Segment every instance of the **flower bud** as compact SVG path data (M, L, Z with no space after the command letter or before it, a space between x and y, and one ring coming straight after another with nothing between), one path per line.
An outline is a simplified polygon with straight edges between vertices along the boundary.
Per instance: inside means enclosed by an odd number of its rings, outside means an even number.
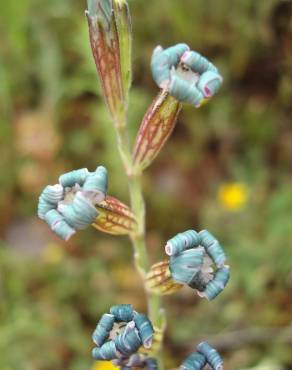
M125 119L127 112L129 87L131 83L131 46L132 42L131 29L131 22L127 2L124 0L88 0L88 9L86 13L88 21L90 40L93 55L101 83L103 94L111 115L116 126L125 124Z

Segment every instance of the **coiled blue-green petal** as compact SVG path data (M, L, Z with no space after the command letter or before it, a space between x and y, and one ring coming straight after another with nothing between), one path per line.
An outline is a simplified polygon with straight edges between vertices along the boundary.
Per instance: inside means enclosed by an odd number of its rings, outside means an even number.
M117 336L114 340L116 347L121 354L128 357L129 356L134 353L139 349L142 344L139 334L135 327L135 323L133 322L129 322L123 332Z
M202 342L198 344L197 349L202 355L204 355L209 365L215 370L219 370L223 368L223 361L221 357L217 351L206 342Z
M200 248L190 249L186 250L179 254L174 256L171 256L170 261L169 267L173 280L178 281L176 282L182 283L189 284L197 273L201 268L203 263L204 252L204 248L198 247Z
M197 84L198 88L206 98L209 98L216 94L220 88L222 84L223 79L222 78L218 73L211 71L207 71L202 74Z
M208 71L218 72L217 68L206 58L197 52L193 51L186 51L183 56L182 58L182 62L186 65L191 68L193 72L201 74Z
M46 213L45 217L45 221L47 222L51 229L55 233L60 237L65 240L68 240L76 231L67 224L64 218L58 211L53 209Z
M64 195L64 191L62 186L58 184L52 186L50 185L46 186L39 198L38 209L38 216L42 219L44 219L47 212L50 210L55 208L59 201L61 201Z
M111 360L120 357L120 355L118 351L114 342L115 341L107 341L109 342L105 342L100 348L94 348L92 352L92 357L96 360Z
M73 201L72 206L78 218L83 221L84 224L89 225L94 222L98 214L98 212L96 209L88 199L80 192L77 192L75 196Z
M136 313L133 319L140 335L143 345L146 348L150 348L152 344L153 334L154 336L154 331L151 323L147 316L143 314L140 314Z
M170 80L170 71L173 66L177 66L182 56L189 48L186 44L177 44L177 45L164 49L160 46L155 49L152 56L151 65L152 74L155 81L160 88L165 88L167 84Z
M68 224L78 230L80 230L85 229L88 225L89 224L85 222L82 219L75 211L72 204L69 205L61 204L58 206L58 210L64 217L64 218Z
M171 95L179 101L182 102L188 103L195 106L195 107L199 107L204 98L204 96L202 93L195 84L192 84L176 75L175 70L171 75L171 81L169 87L169 91L170 95Z
M55 208L55 205L45 201L41 199L39 199L38 206L38 217L44 220L45 218L46 213L51 210Z
M180 370L202 370L206 364L207 362L207 361L204 355L197 352L194 352L188 356L185 360L180 367Z
M192 230L188 230L186 231L178 234L169 240L168 240L165 248L166 254L170 255L168 256L176 255L185 250L191 248L198 246L200 243L200 239L199 235L196 231Z
M57 185L50 185L46 186L42 193L40 197L41 198L45 201L49 202L53 204L57 204L63 197L64 193L64 189L63 188L60 184L55 184Z
M114 315L116 320L118 321L129 322L133 320L134 311L133 310L133 306L129 304L119 304L121 305L116 305L111 307L110 312L113 316Z
M75 196L73 201L71 205L61 204L57 207L61 214L62 213L67 223L76 229L80 230L84 229L89 225L93 223L97 216L98 212L88 199L79 191Z
M98 203L99 202L103 201L107 193L108 185L108 174L106 168L102 166L99 166L94 173L90 173L87 177L83 186L83 192L87 195L92 197L94 201Z
M203 230L199 232L199 234L201 238L201 244L205 249L207 253L217 266L219 267L223 266L226 260L226 256L224 251L218 241L211 233L206 230Z
M83 185L89 173L87 169L85 168L82 169L74 170L64 174L59 177L59 183L64 187L72 187L77 184L78 184L81 186Z
M225 266L224 267L217 270L215 274L214 279L209 282L208 283L202 295L206 297L209 301L213 299L217 296L223 291L229 280L230 275L229 271L229 267Z
M115 319L114 315L108 314L104 314L98 323L94 332L92 336L93 342L99 347L108 339L110 332L113 328L114 323Z

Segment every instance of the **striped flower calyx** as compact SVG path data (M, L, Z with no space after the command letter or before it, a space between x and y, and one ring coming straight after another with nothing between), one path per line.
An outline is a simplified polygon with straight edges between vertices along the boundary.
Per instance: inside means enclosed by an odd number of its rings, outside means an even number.
M93 55L99 77L101 82L102 90L106 103L114 121L115 125L119 125L121 120L125 122L128 103L128 95L131 82L131 60L132 38L131 21L127 1L125 0L87 0L88 7L86 14L88 22L90 41Z
M59 177L59 183L53 186L49 185L44 189L39 198L38 209L38 216L47 222L53 232L66 241L78 230L84 229L95 221L98 215L96 205L104 201L107 193L108 183L108 175L105 167L99 166L94 172L90 172L85 168L69 172L64 174Z
M189 230L176 235L166 242L165 251L170 258L169 260L153 265L146 278L146 286L152 293L162 295L171 294L180 289L183 285L187 285L196 290L200 296L212 300L223 291L229 279L229 266L225 266L226 256L222 247L214 236L206 230L201 231L198 233L193 230Z
M171 273L169 269L169 260L164 260L166 261L159 262L153 265L149 271L146 276L145 283L147 290L157 295L169 295L175 293L183 287L183 284L178 283L172 278Z
M119 361L119 364L128 367L128 363L135 360L137 362L137 357L132 357L142 346L147 350L151 347L154 333L152 325L147 316L134 311L132 306L123 304L111 307L110 312L103 315L98 324L93 334L92 338L96 346L93 350L92 353L93 358L97 360L114 360ZM146 363L146 356L142 363Z
M217 351L211 346L206 342L200 342L197 347L197 351L196 351L189 355L179 368L181 370L200 370L204 369L207 364L209 368L215 370L223 370L223 361L221 357Z
M163 50L161 46L156 47L153 53L151 63L152 74L155 81L159 87L166 91L178 101L191 104L199 108L203 101L210 98L217 93L223 81L222 77L215 66L204 57L195 51L191 51L188 45L184 44L178 44Z

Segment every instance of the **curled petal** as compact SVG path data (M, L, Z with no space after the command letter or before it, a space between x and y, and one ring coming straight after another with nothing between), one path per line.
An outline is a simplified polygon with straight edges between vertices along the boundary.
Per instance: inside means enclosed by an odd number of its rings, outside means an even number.
M204 368L207 362L207 361L204 355L200 353L196 352L193 352L192 354L187 357L180 367L179 370L200 370Z
M204 259L204 249L201 247L192 249L188 249L179 254L175 256L171 256L170 261L170 269L172 278L179 283L183 283L187 284L191 283L194 278L201 269L203 265Z
M43 191L40 197L39 196L38 211L38 216L42 219L44 220L45 218L46 213L53 209L55 209L58 203L58 202L62 200L64 195L64 191L63 187L59 184L57 184L52 186L48 185Z
M47 212L45 216L45 220L48 224L53 232L57 235L64 240L68 241L72 235L74 235L76 231L68 224L64 218L57 210L53 209L52 209Z
M112 360L120 356L120 354L114 342L112 341L107 341L109 342L105 342L99 349L99 347L95 347L92 352L92 357L96 360Z
M230 276L229 268L228 266L224 266L216 271L215 276L213 280L209 281L205 288L202 292L198 291L199 296L207 298L208 300L212 300L218 296L225 288L229 280Z
M181 59L182 62L187 66L191 68L193 72L201 74L208 71L218 72L218 69L206 58L201 55L197 52L193 51L186 51L183 55Z
M103 345L108 337L113 327L115 320L115 319L114 315L105 313L102 317L98 323L94 332L92 336L93 342L99 347Z
M146 276L146 280L145 281L147 289L151 292L158 295L168 295L174 293L183 287L183 285L174 281L171 276L169 268L169 261L166 260L155 264L151 268L151 269Z
M87 177L83 186L83 191L86 197L87 197L93 201L94 203L98 203L104 200L107 192L108 186L108 175L107 170L104 166L99 166L94 173L90 173Z
M152 344L154 331L153 330L152 324L146 315L137 313L134 317L134 321L138 330L144 347L146 348L150 348Z
M129 322L126 326L123 332L117 336L114 340L115 345L118 350L123 356L128 357L132 354L136 352L141 347L142 343L138 332L133 322Z
M115 318L119 323L121 321L128 322L132 321L134 313L132 305L128 304L119 304L121 305L116 305L111 307L110 312Z
M168 91L162 90L155 99L149 108L144 117L136 139L136 142L134 150L134 162L135 168L141 171L149 166L158 154L171 134L176 124L182 105L175 99L166 92Z
M145 347L141 348L139 351L148 356L155 356L160 350L161 349L164 335L164 328L162 329L155 326L153 328L154 332L151 348L146 349ZM152 357L148 357L149 359Z
M224 251L222 247L219 243L217 239L209 232L207 230L203 230L199 232L199 235L201 239L201 244L205 249L207 253L214 262L218 267L222 267L224 264L226 260L226 256Z
M200 243L200 238L197 232L193 230L188 230L186 231L178 234L169 240L167 242L165 249L166 254L170 256L178 254L183 251L190 248L197 247Z
M153 53L151 61L151 68L153 77L156 82L160 88L166 88L169 83L171 78L170 73L172 67L178 65L183 55L189 50L189 46L185 44L177 44L177 45L164 49L160 46L156 47Z
M222 370L223 368L223 361L220 355L215 348L211 347L208 342L202 342L198 344L197 348L198 352L202 354L206 359L211 368L215 370Z
M104 201L96 205L99 214L95 221L94 220L93 226L100 231L114 235L126 235L134 231L136 227L136 223L135 218L130 208L115 198L108 195Z
M89 172L87 168L81 168L83 169L74 170L64 174L59 177L59 183L64 187L72 187L77 184L82 185L83 185L85 181L87 176L88 176Z

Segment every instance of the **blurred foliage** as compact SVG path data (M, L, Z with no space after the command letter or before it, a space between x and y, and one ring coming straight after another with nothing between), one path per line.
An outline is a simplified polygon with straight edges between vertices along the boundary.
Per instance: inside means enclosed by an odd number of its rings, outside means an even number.
M147 220L149 249L154 263L162 256L164 240L182 230L208 228L222 241L229 253L232 277L228 290L212 303L201 301L188 289L165 300L169 325L166 338L165 355L168 368L177 366L198 340L211 338L226 358L226 369L292 369L291 345L292 273L291 255L292 235L291 221L292 199L292 133L291 118L292 78L292 1L220 0L164 0L154 1L130 0L134 33L134 80L131 98L130 127L133 140L146 109L157 92L148 66L152 51L158 43L166 46L182 41L206 55L218 65L225 79L224 88L212 102L198 110L186 106L168 144L151 168L146 172L144 185L148 211ZM90 369L93 363L90 357L91 333L100 314L112 304L131 302L137 309L146 310L140 282L132 266L132 254L128 239L105 236L93 229L82 232L67 246L59 242L35 216L37 197L45 183L55 183L59 173L73 168L86 167L92 169L98 164L105 164L110 170L110 193L127 201L127 186L117 154L115 140L108 114L103 103L89 46L87 26L84 15L85 1L10 0L0 3L0 143L1 147L0 166L0 228L2 241L0 251L0 370ZM239 206L231 208L228 187L240 183L245 189Z

